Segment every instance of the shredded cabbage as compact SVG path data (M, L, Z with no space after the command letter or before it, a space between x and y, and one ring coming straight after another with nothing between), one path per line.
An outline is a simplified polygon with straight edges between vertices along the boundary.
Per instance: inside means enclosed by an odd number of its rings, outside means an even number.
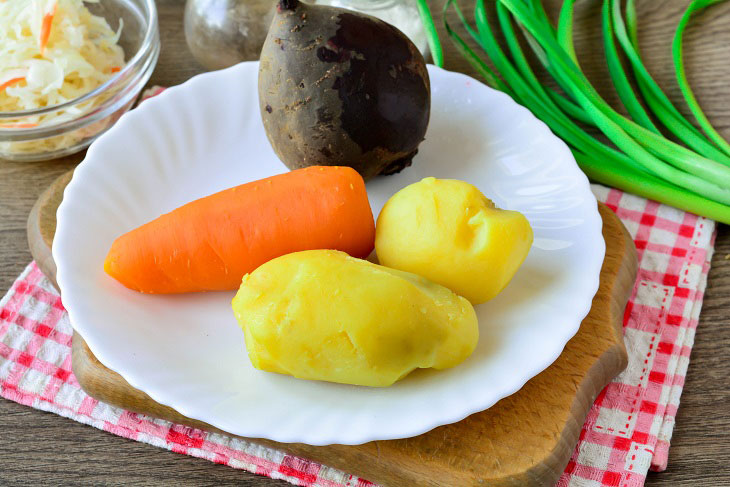
M124 66L124 51L118 44L123 25L120 18L119 29L115 33L104 18L91 14L84 3L96 3L100 0L0 0L0 112L9 112L47 107L70 101L91 91L105 82ZM95 108L103 100L93 99L64 110L31 117L24 117L15 124L11 121L0 121L0 127L5 128L54 124L73 119ZM13 143L13 149L20 149L24 152L32 151L39 143L56 146L60 144L72 145L75 141L55 136L53 140ZM83 134L77 134L74 138L78 140Z

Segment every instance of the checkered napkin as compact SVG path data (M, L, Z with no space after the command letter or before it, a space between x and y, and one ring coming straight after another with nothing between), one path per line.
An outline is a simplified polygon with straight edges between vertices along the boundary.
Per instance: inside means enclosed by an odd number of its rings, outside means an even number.
M667 466L669 444L693 344L714 247L715 225L713 221L613 189L595 185L591 187L598 198L616 212L633 237L639 256L639 272L624 317L624 339L629 356L628 368L600 393L589 413L582 429L579 443L558 483L559 487L578 487L611 486L627 487L642 486L648 470L663 471Z
M589 413L573 455L558 484L562 487L614 486L627 487L642 486L648 469L661 470L666 469L669 444L697 325L714 243L714 222L673 208L600 186L592 186L595 194L618 214L635 240L640 259L639 275L625 314L625 340L630 359L628 368L602 391ZM340 487L371 486L370 482L328 467L239 439L186 427L119 409L93 399L82 391L71 369L71 345L72 329L59 295L35 264L31 262L0 302L0 396L39 409L52 412L121 436L303 486Z

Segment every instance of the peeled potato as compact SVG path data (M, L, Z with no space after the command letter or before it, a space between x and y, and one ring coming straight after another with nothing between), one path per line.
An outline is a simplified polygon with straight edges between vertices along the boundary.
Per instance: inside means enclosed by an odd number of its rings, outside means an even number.
M234 313L244 332L248 355L254 367L262 370L287 374L300 378L369 386L389 386L417 368L443 369L457 365L471 355L479 338L476 314L470 303L447 289L416 275L383 267L333 250L313 250L288 254L267 262L245 277L233 303Z
M528 221L520 212L499 209L473 185L459 180L441 180L431 177L405 187L390 198L379 215L376 226L376 250L379 261L382 265L421 275L434 282L447 287L473 304L480 304L493 298L507 285L527 256L533 240L533 233Z

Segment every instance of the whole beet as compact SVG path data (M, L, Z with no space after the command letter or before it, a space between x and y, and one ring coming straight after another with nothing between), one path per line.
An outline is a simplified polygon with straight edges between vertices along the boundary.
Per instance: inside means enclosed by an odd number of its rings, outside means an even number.
M296 0L280 0L261 54L259 77L259 103L266 133L277 155L291 169L315 165L344 165L353 167L366 179L382 174L393 174L410 165L426 132L430 111L430 83L423 56L409 39L395 27L373 17L338 8L304 4Z

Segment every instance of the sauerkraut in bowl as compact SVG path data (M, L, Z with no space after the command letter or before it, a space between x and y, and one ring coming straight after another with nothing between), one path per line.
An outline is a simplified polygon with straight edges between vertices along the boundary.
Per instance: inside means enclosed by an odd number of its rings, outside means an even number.
M6 0L0 3L0 158L19 160L37 160L54 158L81 150L107 129L131 106L154 69L159 52L159 41L154 0Z

